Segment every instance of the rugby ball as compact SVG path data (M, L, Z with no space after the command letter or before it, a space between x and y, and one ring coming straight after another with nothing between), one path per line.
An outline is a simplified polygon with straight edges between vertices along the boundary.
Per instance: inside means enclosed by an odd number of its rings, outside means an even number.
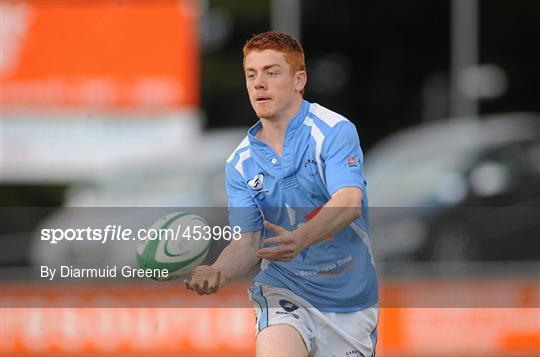
M164 216L155 221L146 231L147 233L145 239L141 241L137 248L137 262L140 268L145 269L166 269L168 273L168 278L154 278L157 280L166 280L177 279L189 273L196 267L201 264L208 253L211 241L200 232L209 231L203 227L209 227L205 220L199 216L183 212L175 212Z

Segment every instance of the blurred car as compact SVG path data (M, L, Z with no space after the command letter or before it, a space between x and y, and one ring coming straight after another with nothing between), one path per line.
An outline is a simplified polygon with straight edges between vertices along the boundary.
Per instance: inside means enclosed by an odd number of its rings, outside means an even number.
M366 155L366 173L370 202L370 234L375 253L381 261L389 262L406 261L448 261L531 260L540 259L540 157L540 119L535 114L505 114L477 119L458 119L427 124L402 131L382 141Z

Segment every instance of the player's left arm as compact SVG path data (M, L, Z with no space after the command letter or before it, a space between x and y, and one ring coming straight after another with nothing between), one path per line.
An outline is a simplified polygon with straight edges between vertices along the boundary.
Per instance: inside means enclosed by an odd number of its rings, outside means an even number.
M311 245L327 239L337 232L341 230L360 217L361 213L362 192L360 188L356 187L343 187L334 193L332 197L314 218L302 225L294 231L289 231L284 228L266 221L264 223L266 228L276 233L275 237L265 238L265 243L278 243L279 245L260 249L256 252L260 258L279 261L290 261L304 249Z
M335 233L340 231L361 216L362 194L362 190L357 187L343 187L334 193L332 197L316 216L305 224L292 232L300 240L304 242L304 246L308 246L329 238Z

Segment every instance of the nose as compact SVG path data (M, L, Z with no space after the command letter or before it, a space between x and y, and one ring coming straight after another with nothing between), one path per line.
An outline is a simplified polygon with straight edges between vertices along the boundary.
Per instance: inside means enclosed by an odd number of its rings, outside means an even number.
M258 74L255 79L254 84L255 89L262 89L266 88L266 82L263 74Z

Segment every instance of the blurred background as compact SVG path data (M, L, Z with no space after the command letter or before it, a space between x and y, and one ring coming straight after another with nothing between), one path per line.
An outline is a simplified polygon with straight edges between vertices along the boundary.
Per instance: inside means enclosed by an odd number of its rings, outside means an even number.
M303 42L309 76L305 98L339 112L356 124L365 155L365 166L371 210L371 241L381 279L383 307L379 348L380 355L540 355L540 347L540 107L540 1L475 0L366 2L299 0L133 1L4 1L0 3L0 135L0 266L3 291L20 294L13 284L33 278L33 268L56 261L74 265L92 254L87 246L75 245L64 251L43 249L35 232L38 226L75 222L73 207L226 207L223 163L257 119L248 102L242 70L242 45L254 34L272 29L289 32ZM251 355L253 342L234 345L224 339L210 347L188 342L192 336L175 345L128 346L126 341L102 347L91 333L77 339L65 328L56 333L73 337L63 346L42 331L47 320L23 309L3 310L2 350L12 354L77 353L145 353L150 350L183 355ZM446 292L457 287L478 300L435 310L428 302L410 304L402 297L425 289ZM251 319L238 321L238 336L251 342ZM505 292L505 300L479 302L476 293L489 295ZM78 330L85 313L79 311L79 320L71 319L68 326ZM125 213L122 219L142 225L150 223ZM84 222L103 218L95 211L84 213ZM156 316L132 315L134 326ZM115 251L116 259L130 261L132 253ZM223 245L215 244L207 261L214 260ZM27 335L40 340L39 344L25 343ZM427 326L434 323L442 328L435 334ZM468 333L482 329L482 335ZM439 336L453 336L450 342ZM457 321L461 329L451 329Z

